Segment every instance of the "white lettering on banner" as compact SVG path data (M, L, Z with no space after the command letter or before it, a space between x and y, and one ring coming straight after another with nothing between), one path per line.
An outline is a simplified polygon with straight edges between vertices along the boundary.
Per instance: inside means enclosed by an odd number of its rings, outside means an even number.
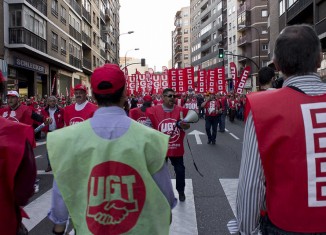
M177 80L178 78L178 83L179 87L178 85L179 92L184 92L185 90L184 91L184 86L183 79L184 81L183 74L183 69L178 69L177 72L178 76Z
M168 86L168 75L165 75L161 76L161 83L162 89L168 88L169 84Z
M248 77L250 70L247 66L244 70L237 88L237 93L240 94L242 93L243 89L244 86Z
M322 102L323 103L303 104L301 105L301 109L303 117L304 123L305 132L306 148L307 168L308 174L308 207L326 207L326 102Z
M230 67L231 77L234 84L235 86L236 78L236 68L232 66Z

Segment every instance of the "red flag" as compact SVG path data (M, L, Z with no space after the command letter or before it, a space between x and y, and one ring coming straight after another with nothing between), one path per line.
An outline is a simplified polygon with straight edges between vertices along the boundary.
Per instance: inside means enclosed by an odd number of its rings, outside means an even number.
M173 69L175 68L168 70L168 86L177 92L179 92L178 83L178 75L177 73L178 69Z
M246 66L242 72L238 86L236 88L236 93L241 94L242 94L244 86L245 86L246 81L249 76L250 70L251 70L250 66Z
M56 78L57 75L55 74L53 78L53 80L51 88L51 94L53 94L55 84Z
M197 72L198 82L197 80L198 84L198 92L201 93L205 93L206 91L206 70L198 70Z
M183 69L184 81L184 89L185 91L189 91L189 89L194 89L195 85L194 84L194 68L192 67L187 67L189 68L185 68Z
M216 70L208 70L207 77L207 90L212 93L216 93L217 87L217 81L216 83L217 75Z
M233 86L234 91L235 89L236 88L238 84L237 85L238 81L237 71L236 64L234 62L230 62L230 73L232 78Z
M216 68L217 74L217 92L226 92L225 81L225 67L223 66L224 67Z
M136 74L140 74L139 75L141 74L136 68Z

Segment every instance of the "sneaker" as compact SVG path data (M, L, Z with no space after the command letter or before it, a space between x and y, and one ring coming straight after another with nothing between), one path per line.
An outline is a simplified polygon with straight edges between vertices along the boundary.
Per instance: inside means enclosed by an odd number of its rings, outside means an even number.
M207 144L211 144L212 143L211 140L208 140Z
M34 193L38 193L39 191L39 183L40 179L36 179L34 185Z
M212 141L212 145L216 145L216 141Z
M183 193L179 193L179 201L184 202L186 198L185 194L182 192Z

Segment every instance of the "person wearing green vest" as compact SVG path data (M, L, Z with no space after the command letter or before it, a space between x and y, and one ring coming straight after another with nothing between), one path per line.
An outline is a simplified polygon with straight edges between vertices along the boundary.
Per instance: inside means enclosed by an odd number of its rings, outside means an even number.
M49 133L48 137L47 146L54 176L70 215L77 234L85 235L90 234L151 234L162 235L169 234L169 228L172 217L171 209L176 205L177 201L174 195L170 175L165 160L168 147L169 136L147 127L129 118L123 110L123 106L126 99L126 82L124 74L116 64L107 64L94 70L91 79L91 83L93 94L99 106L93 117L81 123Z

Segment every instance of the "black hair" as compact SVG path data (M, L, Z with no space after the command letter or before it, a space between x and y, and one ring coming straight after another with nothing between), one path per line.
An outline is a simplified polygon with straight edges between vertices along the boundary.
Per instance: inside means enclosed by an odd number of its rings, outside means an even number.
M260 85L265 85L271 82L273 77L275 77L275 73L273 69L269 67L265 66L267 67L263 67L259 70L258 75Z
M3 82L0 82L0 96L3 94L5 87Z
M96 100L99 106L110 106L115 104L119 104L123 95L123 94L125 87L124 85L122 88L118 89L115 93L111 94L98 94L94 93L94 97ZM100 90L104 90L107 89L112 88L112 84L110 82L104 81L100 83L97 88Z
M163 95L167 94L169 92L176 92L171 88L165 88L163 91Z
M296 25L288 26L281 32L276 41L275 46L274 55L274 59L277 64L280 71L287 76L308 74L316 71L317 68L320 61L321 44L319 39L316 33L312 27L306 24Z
M144 102L140 109L141 109L141 111L145 112L147 108L151 107L152 102Z

